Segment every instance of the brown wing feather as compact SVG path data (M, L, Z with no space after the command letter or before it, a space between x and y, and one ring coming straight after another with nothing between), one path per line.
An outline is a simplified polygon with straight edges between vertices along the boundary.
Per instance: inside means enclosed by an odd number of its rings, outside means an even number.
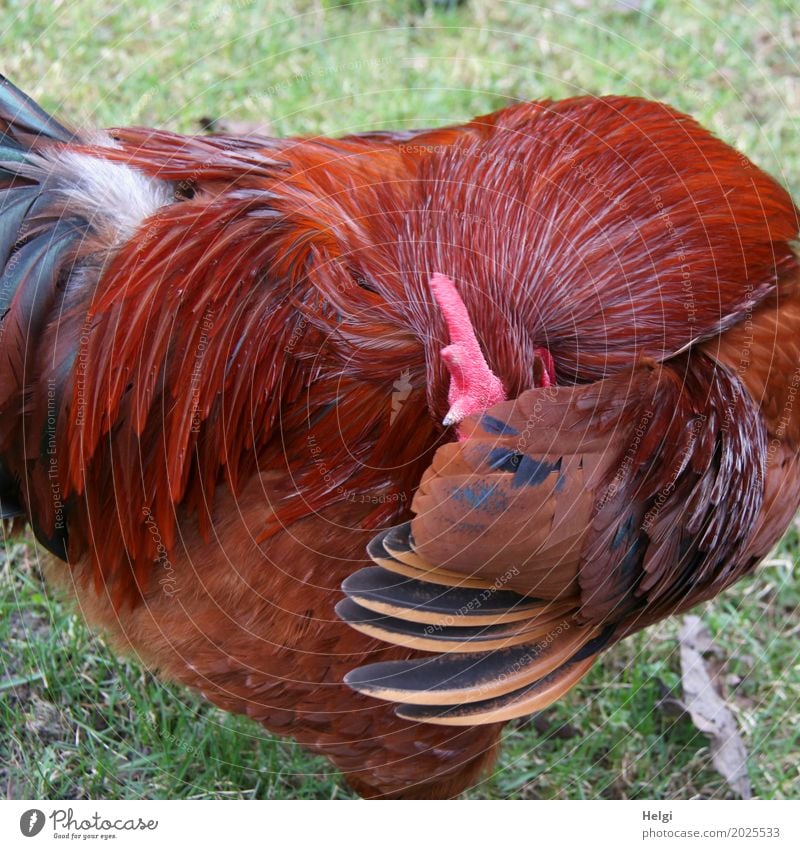
M531 391L467 423L465 442L440 448L439 472L426 477L415 499L412 529L415 551L427 561L447 569L492 580L512 564L519 570L507 583L518 592L545 597L568 590L577 579L581 590L581 618L587 622L621 618L646 600L650 604L676 603L698 584L725 585L741 573L741 556L757 519L763 495L762 465L766 452L766 436L760 410L730 372L700 353L660 367L650 363L593 385ZM472 475L448 475L447 457L455 468L471 467Z
M464 423L463 441L440 447L416 494L407 538L421 577L428 564L488 586L542 599L570 601L556 618L546 606L523 625L533 634L523 687L495 687L504 697L486 700L473 693L457 701L446 687L431 685L430 667L424 677L384 665L380 676L393 680L401 671L406 690L376 687L370 666L350 678L351 685L389 700L437 706L435 710L400 708L401 715L439 723L493 722L540 708L581 679L595 654L619 637L729 584L753 564L747 551L765 495L762 465L766 456L766 433L760 410L728 369L697 351L662 366L647 361L626 373L589 385L533 390ZM520 661L498 654L491 673L501 682L513 681ZM546 666L535 653L544 638L560 661ZM449 651L470 652L471 631L463 630L464 644ZM485 664L474 686L487 693ZM462 709L467 702L481 702L480 709ZM469 675L461 676L461 690L469 687ZM391 629L378 635L393 642Z

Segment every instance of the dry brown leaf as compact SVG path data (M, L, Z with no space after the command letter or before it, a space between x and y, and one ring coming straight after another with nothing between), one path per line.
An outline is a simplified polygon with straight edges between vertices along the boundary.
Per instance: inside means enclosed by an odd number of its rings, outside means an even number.
M710 634L698 616L686 616L679 634L683 704L696 728L709 736L712 759L715 768L725 779L730 787L744 799L752 798L752 791L747 772L747 751L739 733L736 721L728 706L715 688L710 670L702 654L709 652L718 652L711 639Z

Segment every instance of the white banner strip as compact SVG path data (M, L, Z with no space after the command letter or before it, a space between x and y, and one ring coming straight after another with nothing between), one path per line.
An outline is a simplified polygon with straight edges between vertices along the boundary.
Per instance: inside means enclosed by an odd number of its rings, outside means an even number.
M800 847L800 802L755 801L741 802L707 801L652 802L615 801L427 802L223 801L95 801L48 802L31 800L0 802L0 847L93 842L121 846L232 848L255 846L346 847L350 849L414 849L418 846L455 845L460 849L506 849L510 846L602 849L641 846L668 847Z

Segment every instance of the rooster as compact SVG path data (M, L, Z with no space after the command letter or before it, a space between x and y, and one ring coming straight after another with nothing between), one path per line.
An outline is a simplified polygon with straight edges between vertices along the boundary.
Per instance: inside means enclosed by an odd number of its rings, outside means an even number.
M373 798L451 798L475 783L494 761L504 721L544 708L576 684L602 652L631 633L715 595L754 568L782 535L800 503L800 268L790 242L798 233L798 212L784 188L690 118L663 104L612 95L517 104L459 126L330 138L189 137L143 127L78 132L60 123L5 79L0 90L0 491L3 520L15 530L31 526L50 581L75 596L88 623L162 675L331 759L356 793Z

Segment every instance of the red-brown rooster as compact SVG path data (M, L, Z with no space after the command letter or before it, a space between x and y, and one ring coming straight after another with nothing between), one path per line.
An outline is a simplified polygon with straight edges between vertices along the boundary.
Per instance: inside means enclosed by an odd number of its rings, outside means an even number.
M690 119L661 104L620 96L518 104L458 127L340 138L199 138L140 128L74 133L4 80L0 93L0 488L3 518L30 527L51 556L50 579L73 590L88 621L162 674L327 756L365 797L452 797L473 784L494 760L503 721L541 709L577 683L602 650L636 630L715 595L755 566L781 536L800 502L800 269L790 243L798 231L798 212L783 187Z

